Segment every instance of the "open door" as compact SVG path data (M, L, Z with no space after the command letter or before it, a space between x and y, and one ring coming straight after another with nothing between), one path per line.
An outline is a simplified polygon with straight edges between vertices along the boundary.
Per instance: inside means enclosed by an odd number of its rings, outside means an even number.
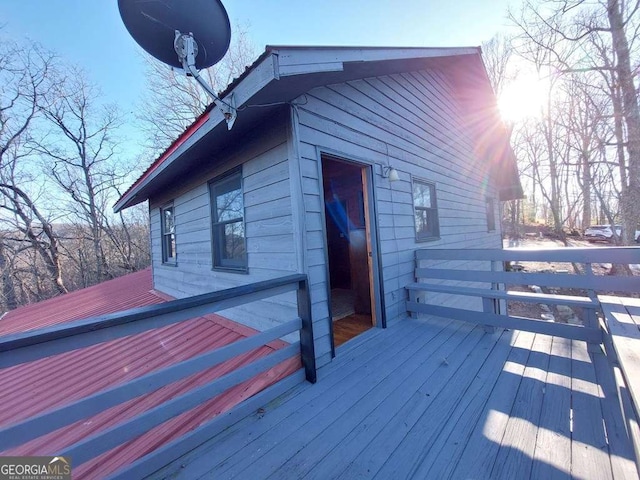
M368 172L369 166L353 163L323 155L322 164L328 258L330 287L330 302L333 327L334 345L338 346L342 344L376 325L376 309L372 255L372 241L368 203Z

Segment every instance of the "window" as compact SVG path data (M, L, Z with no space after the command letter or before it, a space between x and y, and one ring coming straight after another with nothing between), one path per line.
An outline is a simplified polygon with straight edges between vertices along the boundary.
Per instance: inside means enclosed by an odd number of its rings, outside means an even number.
M416 241L425 241L434 240L439 238L439 226L436 197L435 185L419 180L413 179L413 198L415 217Z
M162 253L162 259L163 263L172 264L176 264L176 246L175 223L174 204L170 204L160 208L161 218Z
M496 228L495 213L494 199L490 197L486 197L486 206L487 226L488 232L495 231Z
M242 184L242 176L240 170L210 183L210 191L212 214L213 260L214 268L230 269L246 271L247 266L245 242L244 210Z

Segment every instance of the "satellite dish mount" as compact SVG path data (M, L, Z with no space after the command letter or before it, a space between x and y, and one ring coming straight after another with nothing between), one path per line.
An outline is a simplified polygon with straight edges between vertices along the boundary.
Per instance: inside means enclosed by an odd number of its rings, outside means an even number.
M237 111L233 94L230 95L228 102L219 98L214 91L200 75L196 67L196 57L198 53L198 46L192 33L183 33L178 30L175 30L174 48L183 69L187 76L192 76L214 100L223 114L229 131L232 127L237 117Z
M238 116L233 94L222 100L199 74L199 70L208 68L220 61L228 50L231 38L231 29L227 13L220 0L118 0L118 6L124 25L137 43L146 51L160 61L184 72L195 79L213 99L222 112L230 130Z

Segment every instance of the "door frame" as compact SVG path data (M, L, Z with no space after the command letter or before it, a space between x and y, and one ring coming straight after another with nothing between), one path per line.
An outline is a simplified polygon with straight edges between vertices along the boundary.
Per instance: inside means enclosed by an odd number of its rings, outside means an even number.
M356 166L361 168L363 184L363 197L365 213L365 222L371 248L369 277L370 281L372 316L375 320L374 328L386 328L386 312L384 298L381 251L379 241L379 229L377 219L377 209L375 193L375 166L373 162L362 159L358 159L334 150L326 148L316 147L318 163L319 186L321 206L322 230L327 294L327 304L329 319L329 329L331 341L331 348L332 358L335 357L335 348L331 307L331 293L329 259L324 190L324 177L322 173L322 169L324 158L332 159Z

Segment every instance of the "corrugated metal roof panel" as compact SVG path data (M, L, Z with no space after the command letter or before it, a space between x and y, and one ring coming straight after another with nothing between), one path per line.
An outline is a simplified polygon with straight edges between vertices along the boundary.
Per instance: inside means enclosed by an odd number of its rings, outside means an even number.
M255 330L216 315L207 315L173 325L5 369L0 372L0 425L7 425L63 405L169 365L191 358L254 334ZM151 273L149 269L10 312L0 323L0 334L29 330L87 317L166 301L164 297L151 291ZM73 470L74 478L101 478L145 455L159 446L184 434L300 368L300 358L293 358L231 389L214 399L159 426L142 436L108 452ZM56 455L65 447L125 420L210 381L271 352L286 343L273 342L263 347L113 408L92 417L60 429L16 448L2 452L3 455Z
M114 279L89 287L33 304L18 308L7 313L0 321L0 335L27 331L85 318L158 303L167 301L162 297L152 291L151 268Z

